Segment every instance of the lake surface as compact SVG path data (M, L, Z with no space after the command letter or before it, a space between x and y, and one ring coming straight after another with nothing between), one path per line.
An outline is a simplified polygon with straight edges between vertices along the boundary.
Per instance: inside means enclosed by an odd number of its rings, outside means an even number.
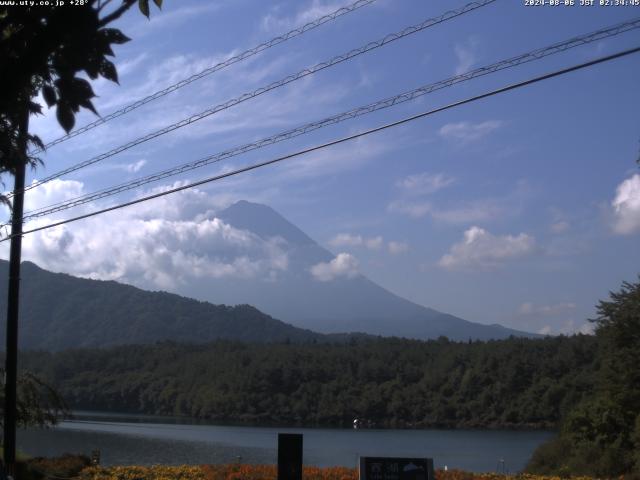
M356 467L358 456L412 456L433 458L436 468L449 467L481 472L503 470L499 463L502 459L507 470L513 473L522 469L537 446L549 438L553 432L541 431L432 430L411 430L275 428L213 425L182 419L159 417L87 413L79 412L74 420L63 422L51 429L31 429L18 431L18 448L30 455L53 456L65 453L84 453L88 455L95 449L101 450L101 464L108 465L194 464L238 462L260 464L277 464L277 433L303 433L304 463L308 465Z

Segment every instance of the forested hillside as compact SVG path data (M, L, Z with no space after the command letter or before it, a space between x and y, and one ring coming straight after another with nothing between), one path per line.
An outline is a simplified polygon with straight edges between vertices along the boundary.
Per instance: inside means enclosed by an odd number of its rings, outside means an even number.
M55 353L33 352L22 354L21 367L38 373L56 387L73 408L191 416L220 421L291 425L350 425L355 417L366 419L378 426L423 427L553 427L570 408L591 393L596 365L594 355L596 339L590 335L541 339L513 339L499 341L453 343L444 339L425 342L393 339L361 340L345 344L249 344L218 342L206 345L186 345L165 343L149 346L125 346L104 350L74 350Z
M161 291L148 291L113 281L102 281L75 277L67 274L49 272L30 262L22 262L19 348L55 351L70 348L100 348L128 344L150 344L167 340L189 343L205 343L220 339L247 342L337 342L364 336L366 322L374 322L373 318L368 319L360 330L347 329L348 333L319 333L278 320L250 305L240 304L234 306L215 304ZM502 327L473 324L439 312L432 318L415 317L416 322L434 333L433 338L451 331L450 327L459 326L455 338L501 338L511 335L529 335ZM0 260L0 291L7 291L8 262ZM0 296L0 311L6 311L6 296ZM372 301L366 297L353 300L358 304ZM0 329L0 344L4 344L5 329ZM288 293L293 297L299 295L305 302L303 293ZM328 297L322 301L331 303L336 300ZM335 332L345 331L336 327ZM399 308L398 318L403 314ZM426 308L413 305L422 310Z
M223 339L253 342L323 340L323 335L286 324L248 305L229 306L212 304L164 292L151 292L115 282L84 279L44 270L29 261L22 264L20 348L55 350L76 347L102 347L126 344L152 343L168 339L185 342L203 343L218 339ZM0 260L0 291L7 291L8 262ZM0 295L0 311L6 311L6 296ZM4 342L5 329L0 329L0 342Z

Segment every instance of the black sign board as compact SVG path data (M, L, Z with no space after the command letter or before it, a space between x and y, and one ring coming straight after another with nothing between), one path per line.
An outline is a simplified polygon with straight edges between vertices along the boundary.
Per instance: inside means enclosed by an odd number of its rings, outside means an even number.
M360 480L434 480L433 463L433 459L421 458L404 458L382 457L360 457L360 469L359 476Z
M302 480L303 438L303 434L278 434L278 480Z

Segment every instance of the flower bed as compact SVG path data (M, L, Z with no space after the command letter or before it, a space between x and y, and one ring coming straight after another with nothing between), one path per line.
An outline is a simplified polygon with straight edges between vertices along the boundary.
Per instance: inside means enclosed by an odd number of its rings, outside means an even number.
M255 465L231 464L224 465L182 466L122 467L90 467L83 470L78 476L78 480L277 480L277 468L273 465ZM437 480L560 480L560 477L546 477L526 474L512 475L503 475L495 473L484 473L480 474L455 470L444 471L438 470L435 475ZM340 467L303 467L303 480L357 480L358 476L357 469ZM571 480L593 480L587 477L576 478Z

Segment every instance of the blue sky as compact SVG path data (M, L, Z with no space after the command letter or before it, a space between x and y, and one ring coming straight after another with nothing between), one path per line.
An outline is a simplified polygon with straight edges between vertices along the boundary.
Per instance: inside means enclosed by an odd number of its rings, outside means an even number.
M93 278L117 279L144 287L172 289L181 269L206 261L189 251L189 234L169 245L160 234L169 221L175 232L202 230L201 221L235 200L246 199L268 204L342 259L336 274L355 269L400 296L467 319L545 333L568 333L588 328L584 320L594 315L594 304L626 280L633 281L640 271L640 177L636 162L640 148L640 57L636 55L455 109L331 149L114 214L26 237L24 256L47 268ZM639 7L525 7L522 1L502 0L298 81L29 192L26 199L27 209L90 192L238 145L540 47L639 16ZM104 114L350 2L344 1L166 1L162 12L154 11L150 21L133 11L117 25L134 40L115 51L121 86L98 80L96 107ZM190 85L136 111L53 148L43 155L45 166L29 174L30 182L162 127L390 33L466 4L462 1L379 0L366 7ZM78 209L74 214L135 197L178 182L198 179L350 134L574 63L639 45L640 33L636 30L428 95L418 100L353 120ZM62 134L52 113L31 120L32 131L51 141ZM206 270L218 278L237 271L231 268ZM37 225L68 216L67 212L31 223ZM91 113L83 113L77 125L93 120ZM217 233L229 241L234 232L222 229ZM215 265L239 265L215 258ZM216 252L202 254L210 261Z

